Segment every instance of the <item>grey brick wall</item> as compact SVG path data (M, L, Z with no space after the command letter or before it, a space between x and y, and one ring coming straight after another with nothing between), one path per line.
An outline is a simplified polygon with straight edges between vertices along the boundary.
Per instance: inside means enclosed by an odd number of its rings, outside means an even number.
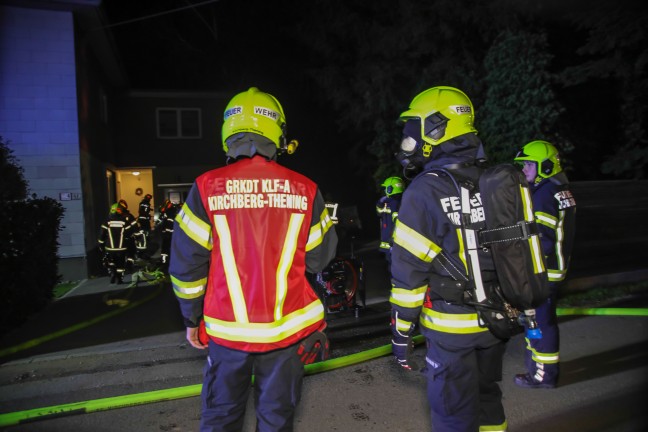
M0 133L9 144L20 164L24 168L30 191L41 197L50 197L58 200L61 193L73 193L75 198L80 196L81 191L76 78L73 17L72 12L43 10L4 6L0 6ZM64 228L59 237L59 257L64 258L85 256L83 222L83 208L81 200L60 201L66 209L62 224Z

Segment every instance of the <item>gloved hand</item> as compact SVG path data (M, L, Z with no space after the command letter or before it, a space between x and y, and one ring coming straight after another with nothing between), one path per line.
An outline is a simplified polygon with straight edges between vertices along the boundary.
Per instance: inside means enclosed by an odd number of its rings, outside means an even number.
M328 339L325 333L321 331L316 331L308 337L301 341L300 345L298 347L297 353L300 357L301 361L305 365L327 360L329 355L329 344Z
M405 331L399 330L398 321L398 312L394 311L393 310L390 325L392 333L392 351L399 365L406 370L416 369L409 359L409 356L413 350L414 345L410 335L414 327L414 323L409 323L409 328ZM408 323L405 321L401 321L401 329L403 323Z
M413 349L413 343L410 336L392 336L392 351L399 365L403 368L407 370L412 370L413 368L408 359Z

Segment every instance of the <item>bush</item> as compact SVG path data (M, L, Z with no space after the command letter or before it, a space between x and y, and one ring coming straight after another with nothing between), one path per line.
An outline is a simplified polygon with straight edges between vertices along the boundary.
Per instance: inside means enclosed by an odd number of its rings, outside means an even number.
M38 198L34 195L28 198L26 185L21 168L17 166L11 152L0 137L0 195L0 273L3 279L0 288L0 334L19 326L31 315L41 310L51 302L53 289L60 280L58 273L57 240L64 209L59 202L51 198Z

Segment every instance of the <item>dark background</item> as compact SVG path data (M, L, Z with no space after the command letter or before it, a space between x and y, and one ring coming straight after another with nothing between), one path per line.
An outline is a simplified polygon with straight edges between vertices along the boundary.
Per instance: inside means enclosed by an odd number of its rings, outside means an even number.
M282 163L311 177L331 200L359 207L365 225L373 222L373 204L381 192L379 185L388 175L400 175L400 167L392 157L401 134L395 121L417 92L436 85L452 85L467 91L475 106L477 127L488 151L489 143L497 141L499 124L488 124L497 113L488 108L495 86L487 79L486 56L503 32L544 35L549 62L544 71L532 65L521 80L534 81L536 71L551 87L551 100L561 107L557 120L540 128L526 141L542 137L558 144L570 181L645 179L648 165L647 109L648 93L648 16L646 2L630 0L609 1L597 0L539 0L535 2L446 0L415 2L404 0L345 1L333 0L298 1L222 0L106 0L101 4L133 89L217 91L233 95L253 85L278 97L286 113L289 137L301 141L296 155L282 157ZM546 113L533 106L501 126L501 130L522 129ZM513 88L526 100L543 99L546 91L538 85L537 92ZM506 158L525 142L518 142L503 153ZM506 87L506 71L498 71L503 80ZM220 128L220 119L214 119L214 127ZM213 151L222 151L216 142Z

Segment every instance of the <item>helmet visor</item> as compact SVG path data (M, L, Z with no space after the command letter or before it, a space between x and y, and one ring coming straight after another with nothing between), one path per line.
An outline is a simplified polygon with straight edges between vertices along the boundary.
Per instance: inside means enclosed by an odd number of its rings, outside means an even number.
M424 131L425 136L436 141L440 139L445 135L446 129L449 119L445 116L439 112L437 112L432 114L425 118L424 125L425 130Z

